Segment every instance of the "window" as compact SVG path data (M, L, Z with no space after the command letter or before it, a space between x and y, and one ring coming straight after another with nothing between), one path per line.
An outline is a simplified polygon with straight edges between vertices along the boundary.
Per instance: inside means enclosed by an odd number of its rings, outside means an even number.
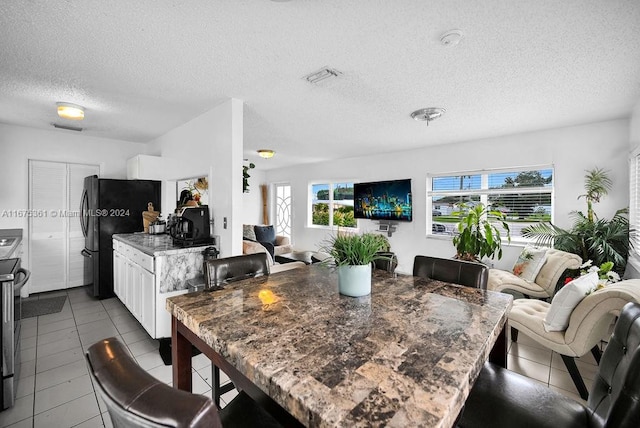
M357 223L354 217L353 183L323 183L323 184L311 184L311 220L309 224L319 226L332 226L349 227L353 228L357 227Z
M276 234L290 238L291 238L292 205L291 188L290 184L276 184L275 187L276 203L275 201L276 209L276 220L275 224L276 228Z
M457 213L466 206L482 203L491 209L503 213L509 226L512 240L525 240L521 233L524 228L534 223L551 221L553 210L553 168L548 168L473 172L463 172L453 175L431 176L428 183L427 206L427 229L429 235L452 235L456 233Z
M636 270L640 270L640 188L640 154L637 149L630 159L630 185L629 226L630 230L629 237L630 241L629 262L631 262Z

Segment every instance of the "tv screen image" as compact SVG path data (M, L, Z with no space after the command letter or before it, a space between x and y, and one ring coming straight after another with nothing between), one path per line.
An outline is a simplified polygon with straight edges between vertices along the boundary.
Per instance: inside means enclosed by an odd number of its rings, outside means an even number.
M398 221L412 221L412 202L411 179L403 179L401 180L381 181L377 182L359 183L354 183L354 217L362 219Z

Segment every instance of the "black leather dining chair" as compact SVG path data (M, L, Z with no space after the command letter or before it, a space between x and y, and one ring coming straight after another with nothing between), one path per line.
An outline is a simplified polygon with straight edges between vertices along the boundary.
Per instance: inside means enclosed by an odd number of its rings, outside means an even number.
M604 352L586 405L582 404L514 372L486 363L470 393L458 424L459 428L488 427L494 428L511 427L544 427L563 428L567 427L634 428L640 427L640 305L632 302L625 305L615 326L613 335Z
M257 253L230 257L205 260L203 268L205 279L205 289L216 289L227 283L244 279L265 275L269 275L269 265L266 253Z
M269 275L269 265L266 253L251 254L214 259L204 260L205 289L214 290L221 288L224 284L249 278ZM221 386L221 377L219 367L212 363L212 392L214 403L220 408L220 397L224 394L234 389L235 387L232 382Z
M413 275L416 276L438 280L486 290L488 281L488 268L483 264L453 259L447 259L418 255L414 257Z
M156 379L138 365L123 344L117 339L112 337L95 343L87 350L86 357L90 375L97 390L106 405L114 427L118 428L201 427L281 427L278 422L247 395L242 391L221 411L210 398L176 389Z

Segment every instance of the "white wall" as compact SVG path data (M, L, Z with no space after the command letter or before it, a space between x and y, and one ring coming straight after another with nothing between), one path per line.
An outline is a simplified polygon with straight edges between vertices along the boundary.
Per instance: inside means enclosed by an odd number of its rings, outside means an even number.
M632 111L631 115L629 129L630 127L630 147L632 151L640 146L640 100L639 100Z
M249 181L249 193L243 193L243 201L242 224L263 224L262 208L263 209L260 185L266 183L266 176L265 171L250 169L249 172L250 176ZM272 225L274 219L269 218L269 221Z
M146 144L92 137L74 131L56 130L42 130L10 125L0 124L0 159L2 163L0 170L0 211L5 210L28 209L28 159L76 163L101 164L101 176L107 178L126 178L126 160L138 153L144 153ZM0 216L0 229L13 228L23 228L27 237L27 219Z
M198 117L158 138L151 143L150 154L159 155L180 161L187 161L190 166L180 177L167 177L167 179L179 179L203 176L209 177L210 213L213 219L213 233L220 236L220 250L223 257L242 253L241 239L242 235L243 201L242 188L243 114L243 102L236 99L230 99Z
M297 250L317 250L329 233L326 228L307 227L308 209L308 186L311 181L374 181L388 179L412 178L414 204L413 223L399 223L397 232L389 239L393 250L399 257L398 272L411 273L414 255L419 254L443 257L453 256L455 251L449 238L426 237L426 177L428 173L434 174L460 171L540 165L553 165L555 188L555 224L564 227L572 225L569 213L573 210L585 210L584 200L576 197L584 193L583 187L585 170L597 167L608 169L615 187L604 201L594 207L599 215L610 217L617 209L628 206L628 174L627 161L629 146L629 120L623 119L592 124L520 134L382 155L374 155L315 164L308 164L267 171L268 183L287 181L291 183L294 204L293 239ZM503 259L496 263L496 267L510 269L522 248L516 245L505 248ZM375 229L375 223L367 220L359 220L361 230L370 231Z

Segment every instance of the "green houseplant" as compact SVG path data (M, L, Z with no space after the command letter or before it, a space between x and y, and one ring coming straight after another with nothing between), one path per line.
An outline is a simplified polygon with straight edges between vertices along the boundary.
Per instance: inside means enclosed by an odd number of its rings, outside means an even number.
M607 195L612 186L612 182L608 176L608 172L600 168L596 168L591 170L587 170L585 176L585 194L578 196L578 200L584 197L587 205L587 212L575 211L571 212L574 222L570 229L565 229L549 223L541 223L529 226L522 231L523 236L535 239L538 245L551 246L557 249L579 255L584 261L592 260L594 264L599 266L610 261L614 263L613 271L622 274L625 269L630 244L629 237L629 222L627 217L628 209L624 208L617 211L611 220L598 217L593 207L594 203L600 202L601 198Z
M453 244L456 248L456 254L455 258L468 261L474 261L479 262L483 257L493 258L497 256L499 260L502 256L502 250L501 243L502 235L496 224L497 223L502 226L506 233L506 238L510 243L510 230L508 225L502 212L488 209L481 203L474 206L461 205L461 210L452 214L460 216L460 221L457 225L457 230L459 234L453 237Z
M385 247L377 234L368 233L362 234L338 233L327 239L326 245L321 249L329 254L337 269L339 290L341 294L354 297L358 297L370 294L371 290L371 264L382 257L379 252Z

